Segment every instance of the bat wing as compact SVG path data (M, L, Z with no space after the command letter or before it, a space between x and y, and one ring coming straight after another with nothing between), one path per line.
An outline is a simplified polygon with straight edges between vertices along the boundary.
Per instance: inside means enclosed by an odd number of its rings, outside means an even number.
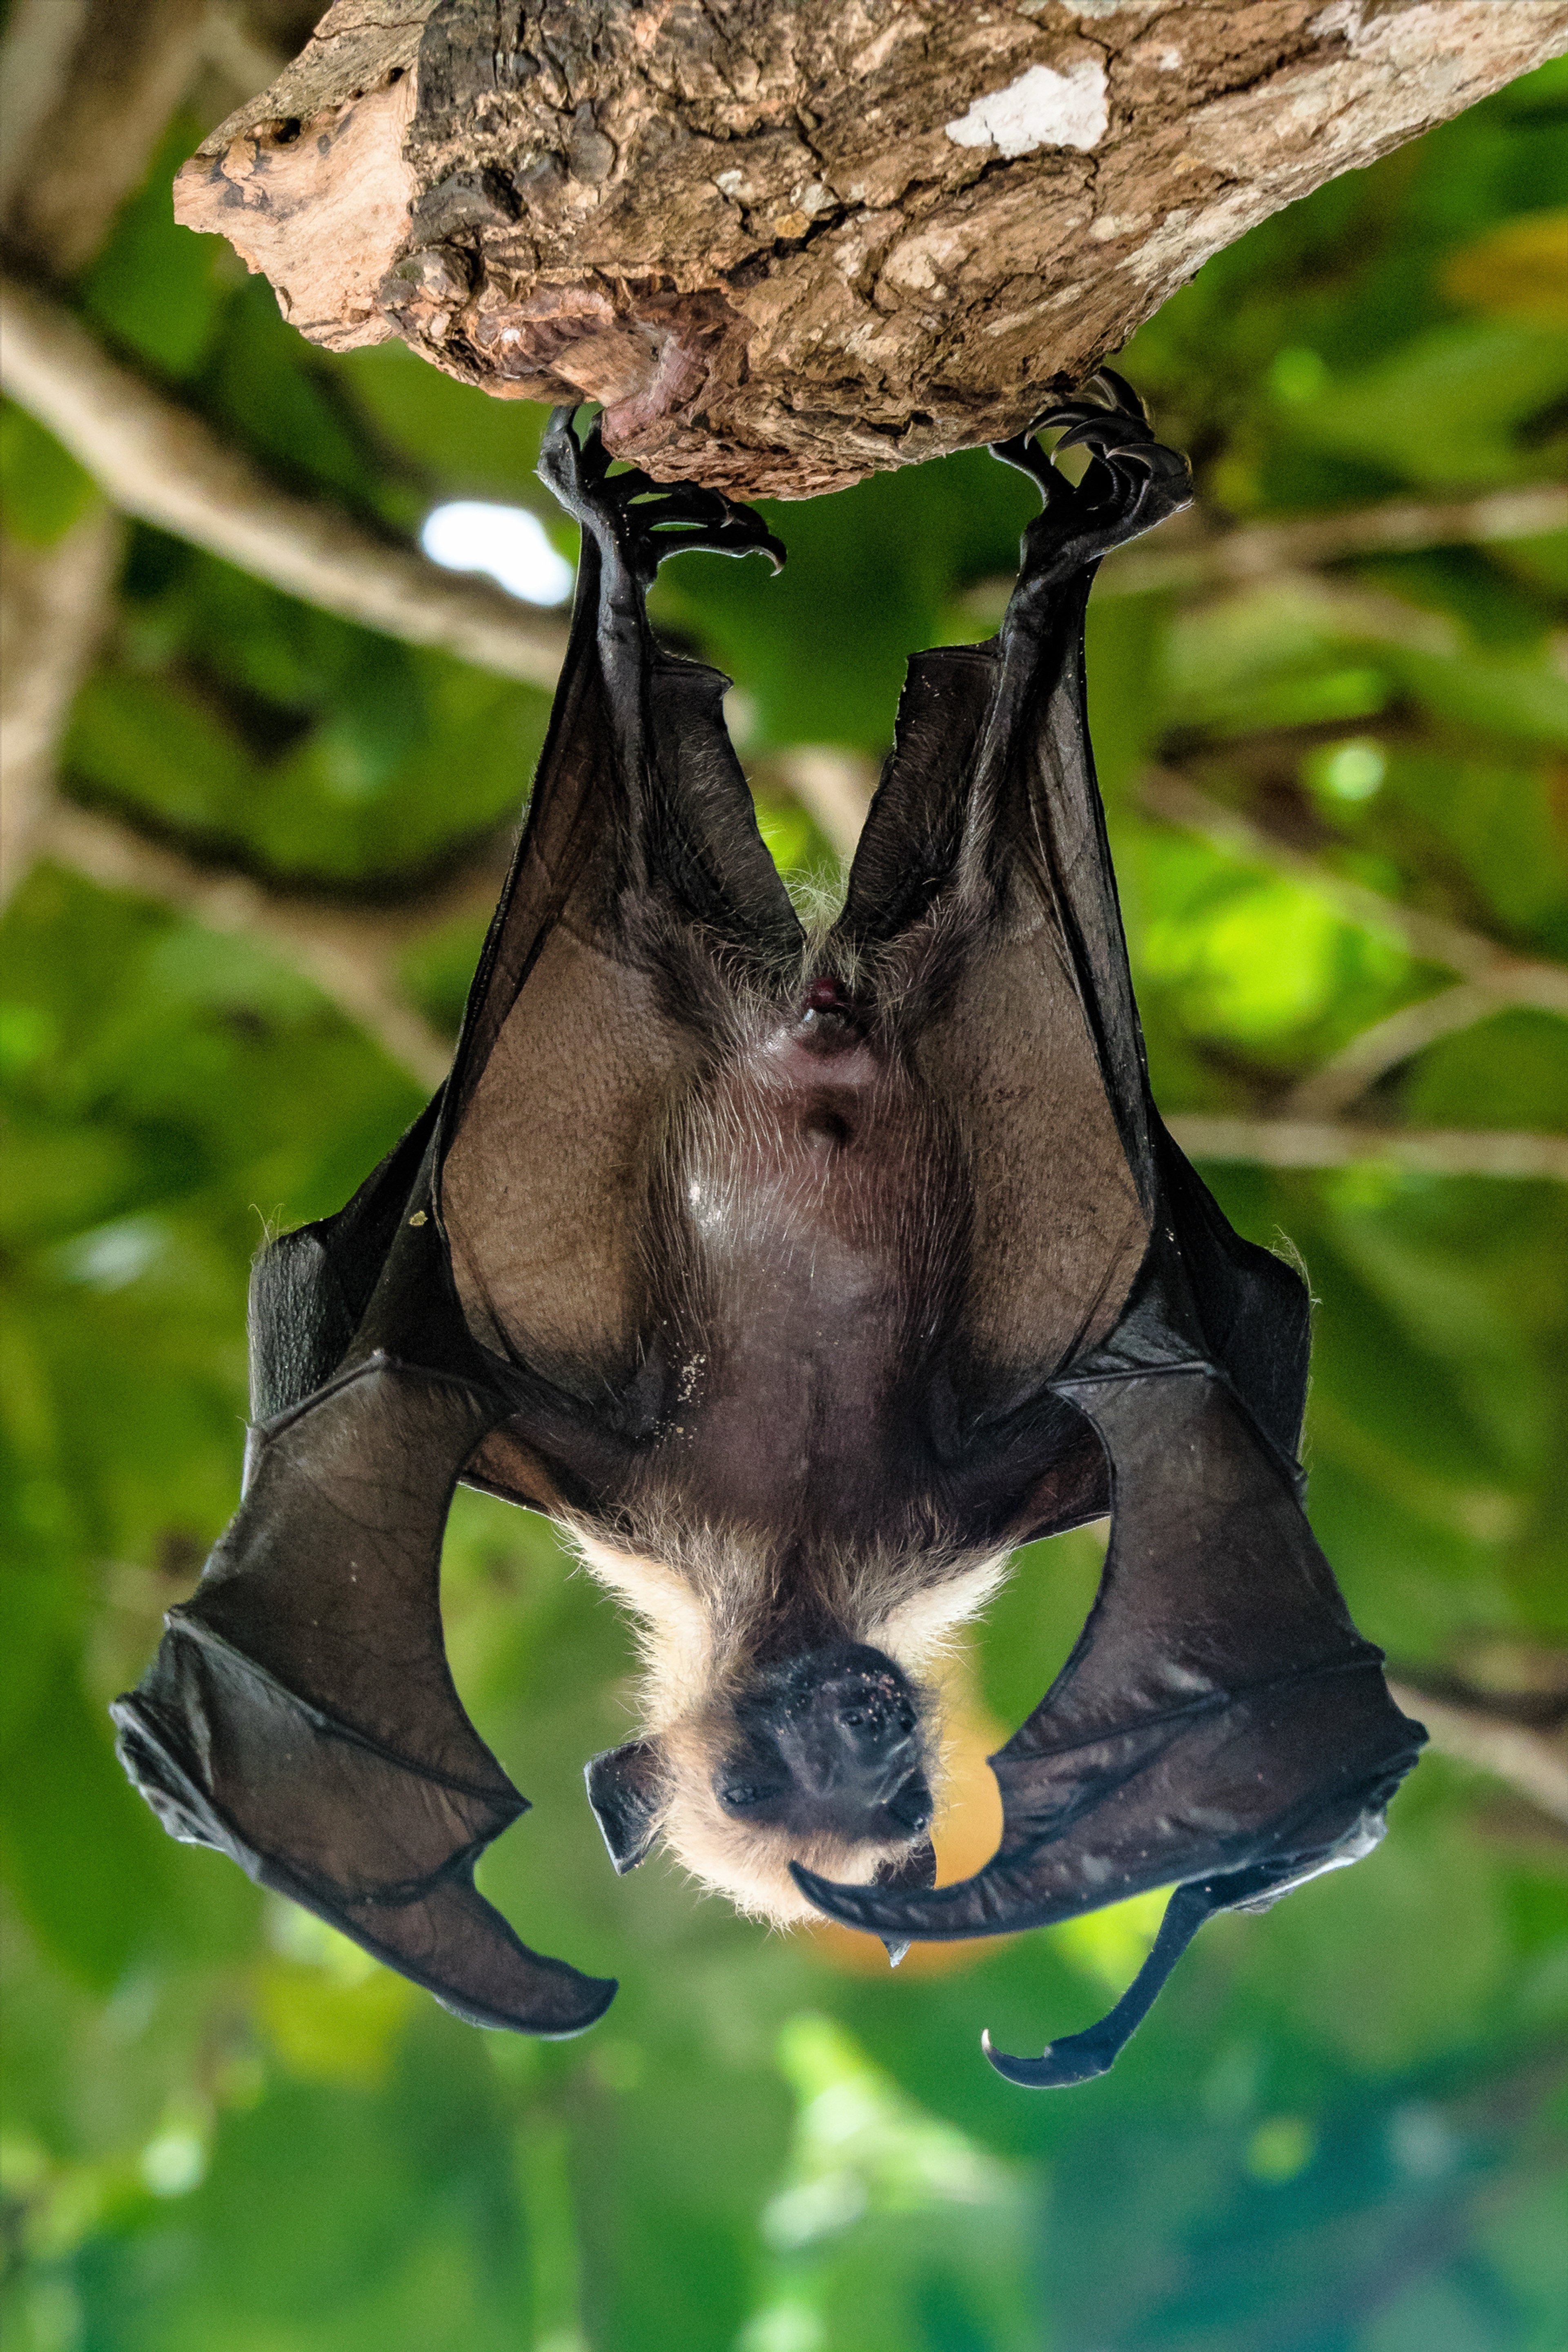
M489 1349L593 1409L571 1429L552 1424L547 1449L590 1485L604 1473L595 1448L616 1425L616 1397L626 1397L624 1433L636 1432L646 1322L644 1223L651 1178L669 1121L703 1067L712 980L689 945L698 932L743 966L764 971L801 956L801 929L758 831L751 795L724 730L721 673L661 653L648 631L643 593L658 560L689 547L783 555L754 516L710 492L658 490L641 473L612 475L595 431L580 447L562 410L546 438L542 473L582 524L582 559L571 642L522 839L479 969L443 1114L439 1209L466 1316ZM518 1425L498 1436L477 1467L497 1471L505 1444L531 1433Z
M478 1856L526 1806L467 1718L447 1666L437 1597L441 1538L454 1483L482 1436L508 1406L455 1312L433 1223L406 1223L428 1187L428 1152L398 1202L394 1232L350 1345L333 1372L252 1429L243 1500L189 1603L170 1612L162 1645L141 1685L113 1707L125 1768L174 1836L224 1850L259 1883L299 1901L473 2021L552 2035L578 2032L602 2013L616 1988L528 1949L473 1885ZM305 1351L326 1347L369 1268L371 1248L402 1171L396 1153L345 1212L259 1277L255 1335L262 1377L282 1388L315 1375Z
M1016 1456L1020 1426L1054 1429L1049 1405L1091 1428L1109 1475L1113 1534L1096 1606L1071 1658L1031 1718L993 1761L1004 1799L1004 1834L994 1859L974 1879L919 1894L835 1885L796 1868L802 1889L836 1919L879 1934L948 1940L1046 1925L1164 1885L1179 1888L1149 1964L1123 2003L1095 2031L1030 2063L992 2056L1011 2079L1037 2084L1080 2080L1108 2065L1201 1921L1215 1909L1260 1902L1374 1843L1384 1806L1425 1737L1393 1706L1376 1650L1358 1635L1301 1510L1295 1455L1307 1381L1306 1290L1289 1266L1239 1239L1164 1130L1152 1102L1082 709L1081 631L1087 566L1183 487L1113 378L1115 408L1058 412L1101 453L1078 494L1051 492L997 649L990 704L969 739L967 856L985 878L996 948L978 927L969 981L981 1029L1019 1003L1026 1036L1046 1045L1011 1097L987 1076L979 1108L1001 1130L1024 1234L1003 1251L1017 1286L1000 1318L986 1290L976 1293L974 1349L1016 1376L1021 1400L990 1414ZM1031 1367L1019 1311L1035 1318L1053 1248L1070 1273ZM1026 1168L1044 1170L1046 1202L1025 1201ZM983 1208L977 1256L992 1240ZM1017 1024L999 1034L1004 1061Z
M240 1508L139 1687L114 1707L125 1767L174 1835L225 1850L258 1881L301 1902L472 2021L552 2036L580 2032L604 2011L616 1988L528 1949L473 1885L479 1854L526 1806L466 1717L447 1668L437 1595L441 1540L454 1484L464 1475L522 1501L552 1498L558 1476L590 1478L615 1454L614 1381L636 1339L635 1198L644 1139L692 1058L669 974L666 919L672 907L755 954L787 951L794 918L763 848L718 713L724 680L657 656L642 607L658 557L693 542L737 552L768 542L756 520L704 493L658 494L640 475L607 481L597 441L580 450L559 415L546 454L585 524L582 582L568 663L524 835L473 990L451 1079L342 1212L270 1244L251 1286L253 1426Z
M952 1386L964 1405L951 1472L954 1493L972 1514L1033 1478L1026 1533L1044 1534L1100 1514L1109 1500L1104 1456L1086 1422L1050 1387L1055 1372L1110 1333L1131 1290L1152 1232L1156 1183L1142 1052L1085 713L1083 638L1089 587L1100 555L1187 500L1185 465L1155 444L1141 416L1100 407L1061 413L1104 427L1105 454L1076 494L1025 439L1001 452L1043 482L1047 510L1026 536L1024 571L1000 635L984 646L937 649L912 662L893 752L857 851L839 931L847 950L864 955L900 940L916 972L906 1031L930 1097L952 1110L961 1129L971 1208L967 1258L951 1338Z

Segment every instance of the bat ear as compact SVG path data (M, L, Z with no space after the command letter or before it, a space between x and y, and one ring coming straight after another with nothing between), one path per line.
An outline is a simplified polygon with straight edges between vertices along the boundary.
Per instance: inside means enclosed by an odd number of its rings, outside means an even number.
M646 1858L655 1838L665 1804L668 1777L658 1740L641 1740L599 1754L585 1768L584 1776L590 1802L616 1874L625 1874Z

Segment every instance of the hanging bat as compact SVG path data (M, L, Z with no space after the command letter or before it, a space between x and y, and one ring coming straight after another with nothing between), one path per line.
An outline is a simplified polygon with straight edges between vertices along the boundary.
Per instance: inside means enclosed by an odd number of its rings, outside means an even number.
M1086 727L1082 622L1098 560L1188 501L1186 464L1154 440L1135 394L1111 374L996 452L1044 491L1000 635L913 661L889 757L835 919L803 926L764 847L721 712L726 679L656 645L644 600L659 562L686 549L784 556L753 511L692 486L660 488L553 415L540 472L582 528L571 644L521 840L479 963L448 1081L344 1210L268 1245L252 1281L253 1421L241 1506L138 1689L115 1706L125 1767L175 1836L215 1845L476 2022L564 2036L593 2022L616 1988L530 1950L473 1886L475 1860L525 1804L466 1717L446 1665L437 1595L441 1532L457 1480L551 1514L643 1627L648 1668L640 1736L587 1766L588 1795L616 1869L630 1870L658 1841L746 1912L784 1923L823 1912L889 1945L1031 1928L1163 1885L1177 1889L1143 1975L1101 2027L999 2069L1023 2084L1079 2080L1107 2066L1198 1925L1364 1853L1425 1735L1398 1713L1302 1517L1296 1456L1308 1365L1308 1298L1294 1271L1236 1235L1162 1125L1152 1100ZM1005 1811L999 1852L972 1880L937 1888L931 1834L940 1745L926 1674L945 1633L984 1606L1016 1546L1112 1512L1100 1598L1069 1662L994 1765ZM1092 456L1074 488L1033 437L1047 426Z

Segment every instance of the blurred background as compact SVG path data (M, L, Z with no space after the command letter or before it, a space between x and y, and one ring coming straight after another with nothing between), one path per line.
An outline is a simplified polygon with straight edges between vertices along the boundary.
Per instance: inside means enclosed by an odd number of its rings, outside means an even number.
M1197 467L1199 510L1106 567L1089 616L1093 722L1158 1098L1241 1230L1303 1258L1318 1301L1310 1509L1355 1612L1436 1736L1375 1856L1256 1917L1211 1925L1111 2076L1072 2093L1023 2095L989 2073L977 2035L1027 2052L1108 2007L1148 1948L1157 1899L1003 1945L915 1954L896 1976L866 1939L747 1927L658 1859L618 1883L584 1801L583 1760L627 1734L633 1657L624 1627L533 1517L460 1495L444 1568L449 1650L468 1709L536 1810L488 1858L482 1881L531 1942L623 1983L605 2025L561 2047L477 2032L214 1856L169 1843L115 1766L104 1706L139 1671L237 1498L248 1262L263 1233L336 1208L438 1078L544 727L574 541L531 478L542 415L447 382L395 343L334 357L308 346L224 244L174 226L169 181L204 131L268 79L310 28L297 5L15 8L5 236L23 279L0 435L5 509L5 2321L14 2352L1563 2352L1568 2335L1563 2192L1568 1825L1568 66L1553 67L1280 215L1208 264L1120 362ZM906 656L994 626L1034 493L980 452L773 512L790 568L689 557L658 583L664 633L733 673L730 709L774 856L804 889L832 886L887 743ZM1023 1719L1069 1647L1092 1596L1103 1538L1035 1547L954 1675L952 1704L975 1758ZM979 1857L990 1825L984 1779L963 1788L944 1874ZM486 562L521 597L436 564Z

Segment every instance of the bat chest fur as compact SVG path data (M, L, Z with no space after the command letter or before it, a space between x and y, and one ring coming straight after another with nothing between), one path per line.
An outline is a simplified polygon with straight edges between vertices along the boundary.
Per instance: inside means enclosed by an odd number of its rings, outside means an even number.
M677 1181L694 1313L679 1319L696 1327L680 1381L687 1396L679 1417L686 1469L702 1507L718 1517L783 1528L804 1521L851 1540L884 1506L885 1466L904 1461L915 1348L934 1241L946 1219L932 1213L929 1120L909 1073L831 1013L824 1022L784 1016L744 1045L703 1091L684 1136Z

